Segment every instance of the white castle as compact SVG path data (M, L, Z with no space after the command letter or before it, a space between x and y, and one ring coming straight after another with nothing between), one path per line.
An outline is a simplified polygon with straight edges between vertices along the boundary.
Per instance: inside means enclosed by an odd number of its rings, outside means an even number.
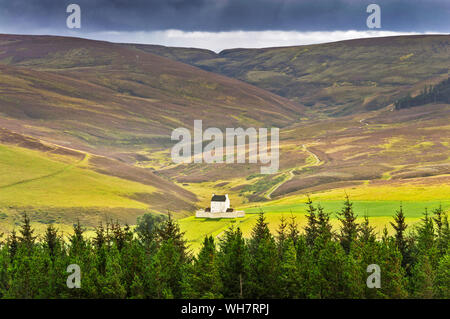
M221 195L212 194L211 203L210 207L203 210L196 211L196 217L201 218L231 218L244 217L246 212L242 211L236 211L230 207L230 201L228 195L229 194Z

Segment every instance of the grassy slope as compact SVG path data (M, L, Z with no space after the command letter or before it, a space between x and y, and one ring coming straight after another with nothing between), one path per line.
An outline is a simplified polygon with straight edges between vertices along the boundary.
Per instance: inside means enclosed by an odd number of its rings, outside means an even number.
M41 142L35 139L5 130L0 130L0 231L16 226L22 212L29 212L34 221L40 223L37 229L42 229L44 223L55 222L67 230L78 218L85 225L91 227L110 218L117 219L123 223L135 223L136 217L147 212L160 212L170 209L177 215L185 215L194 209L195 196L170 182L160 178L150 172L108 159Z
M327 114L350 114L355 112L380 108L391 103L406 92L418 92L426 82L434 83L448 76L450 39L449 35L427 35L423 36L413 36L361 39L314 45L257 49L235 49L222 51L218 54L209 51L180 48L166 48L158 46L137 46L141 50L158 54L245 81L280 95L303 103Z
M9 145L0 145L0 174L2 178L0 182L0 208L3 218L0 218L0 230L10 229L19 218L20 213L24 211L29 212L33 220L45 223L53 220L60 224L69 225L75 222L77 218L87 226L95 225L106 216L113 218L119 218L123 222L133 223L137 215L151 210L148 204L129 198L133 193L153 193L158 189L154 187L98 173L87 168L85 160L79 161L60 155L50 155L37 151ZM123 210L122 216L115 214L117 208Z
M93 171L79 167L79 163L63 163L34 151L16 147L0 145L0 174L2 178L0 185L0 206L23 206L88 207L117 207L146 209L147 205L130 199L126 196L138 192L155 192L157 188L97 173ZM26 194L23 198L20 194Z
M2 125L21 125L24 132L49 138L55 141L71 142L79 147L91 147L91 151L107 153L110 148L120 151L141 150L151 146L170 145L170 132L177 127L192 127L194 119L203 119L206 125L213 125L217 127L232 127L246 124L249 120L256 124L269 126L273 125L284 126L295 121L303 110L301 106L266 91L242 82L148 53L110 43L73 38L37 36L0 35L0 114L10 120Z

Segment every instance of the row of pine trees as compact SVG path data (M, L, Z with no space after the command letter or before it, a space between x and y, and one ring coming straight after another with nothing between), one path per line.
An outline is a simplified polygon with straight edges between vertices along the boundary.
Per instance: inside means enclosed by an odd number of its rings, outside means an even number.
M394 103L396 111L397 110L419 106L431 103L443 103L450 104L450 76L447 79L441 82L434 86L426 86L420 94L414 97L409 94L406 96L397 100Z
M0 298L7 298L450 298L450 282L449 225L447 216L440 206L430 214L425 212L421 222L411 229L406 226L404 212L400 206L391 224L395 231L391 237L385 229L382 235L377 237L367 217L358 225L351 201L347 198L341 211L337 213L341 226L336 232L332 229L329 214L309 199L307 203L307 225L300 231L294 216L282 220L275 234L270 233L264 214L260 214L249 238L244 238L239 227L231 227L218 239L207 236L197 256L191 253L176 221L171 218L148 214L140 218L134 230L115 222L99 225L93 238L88 240L80 223L74 225L73 234L66 239L50 224L42 237L36 237L26 214L18 233L13 232L0 242ZM66 284L68 275L66 271L69 264L78 264L81 270L81 288L69 289ZM367 288L366 281L368 276L367 267L375 263L381 268L381 288Z

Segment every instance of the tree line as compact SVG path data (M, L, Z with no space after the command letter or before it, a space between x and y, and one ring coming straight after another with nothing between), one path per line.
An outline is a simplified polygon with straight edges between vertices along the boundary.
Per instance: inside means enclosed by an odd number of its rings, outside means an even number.
M414 107L424 105L430 103L443 103L450 104L450 78L447 79L434 86L426 86L420 94L414 97L409 94L406 96L397 100L394 104L396 110Z
M198 255L191 252L177 222L169 216L147 214L139 218L135 230L112 221L97 227L91 240L84 235L85 229L78 223L74 225L72 234L66 240L51 223L40 238L35 235L28 216L24 215L18 234L14 231L0 242L0 298L450 298L449 224L447 215L441 206L430 213L425 211L422 220L410 229L405 222L405 215L400 205L391 223L395 234L389 235L386 226L381 236L377 236L367 217L359 224L351 202L347 197L337 216L340 223L339 229L334 230L330 223L330 215L308 198L307 204L307 225L300 230L295 217L282 218L274 235L269 229L264 213L260 213L249 238L244 238L240 227L232 226L218 239L206 235ZM65 269L72 264L80 265L81 273L81 288L69 289L66 284L68 274ZM367 265L377 264L381 271L381 288L369 288L366 283L368 275Z

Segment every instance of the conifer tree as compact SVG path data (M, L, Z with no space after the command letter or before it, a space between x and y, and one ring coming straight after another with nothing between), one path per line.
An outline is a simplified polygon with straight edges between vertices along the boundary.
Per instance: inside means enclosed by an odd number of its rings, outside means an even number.
M380 293L381 297L386 298L400 299L408 297L408 293L406 289L407 285L406 274L405 270L401 265L402 256L395 242L395 239L388 235L386 226L385 228L383 238L383 239L379 244L380 248L378 260L375 263L379 265L381 270L381 286Z
M126 294L126 287L124 287L122 279L123 277L123 272L122 268L120 264L120 252L116 246L111 246L106 255L105 270L103 273L101 273L98 279L99 283L99 288L102 298L125 298Z
M175 246L178 250L182 257L187 260L190 256L187 251L186 241L184 238L184 232L181 232L179 225L176 221L172 218L170 213L168 213L168 218L163 222L160 225L157 229L158 242L160 244L170 239Z
M290 220L288 226L288 236L292 241L295 247L296 243L297 244L300 232L299 233L298 225L296 221L296 217L292 214L292 210Z
M4 296L7 290L9 289L10 281L8 270L8 267L9 269L11 263L11 259L9 253L9 248L7 243L6 245L2 243L2 245L0 245L0 300Z
M425 255L419 255L417 263L414 266L412 270L412 275L410 280L413 297L423 299L429 299L433 298L434 294L434 290L433 286L435 279L432 264L429 256Z
M394 217L394 223L390 222L391 226L395 229L395 242L402 256L402 266L409 272L410 267L412 262L412 258L409 249L408 245L408 241L405 236L405 230L407 229L407 225L405 221L405 216L403 212L403 208L401 204L399 210L396 211L396 215Z
M279 291L279 281L279 262L278 253L275 241L269 230L268 225L265 221L265 217L262 212L258 217L257 222L252 231L252 235L249 246L250 248L250 287L249 298L276 298Z
M125 288L127 291L127 295L133 298L145 298L149 296L145 291L149 289L146 287L148 272L148 264L151 262L146 258L149 258L145 248L139 240L131 238L128 239L120 250L120 264L122 268L122 274ZM127 232L126 226L123 232Z
M321 239L324 242L331 240L333 236L332 226L330 223L330 215L324 211L323 207L319 204L317 207L317 234Z
M320 271L317 263L318 257L318 250L311 248L306 242L306 238L303 234L298 237L298 240L296 246L296 255L298 274L299 289L298 294L298 298L320 298L320 290L319 281L321 277Z
M306 216L307 220L307 224L305 227L306 238L307 244L312 247L317 236L317 224L316 209L313 205L313 203L310 197L308 195L306 204L307 204Z
M163 222L168 219L165 215L149 214L145 214L137 218L137 226L134 231L137 233L138 237L143 244L149 247L155 242L158 232L158 230Z
M368 275L367 271L367 267L372 264L380 265L380 243L375 240L372 240L372 236L363 235L364 231L361 231L361 235L354 245L349 255L350 259L354 264L352 266L358 269L358 271L354 278L360 277L359 286L363 288L361 292L362 297L368 299L381 298L385 295L380 294L380 290L367 287L366 282ZM362 223L363 226L366 222Z
M416 238L417 242L416 249L416 262L412 268L412 272L410 282L411 283L410 288L413 295L418 298L433 298L434 292L433 284L435 280L434 276L435 276L434 270L438 267L439 258L435 240L435 236L433 220L428 214L427 210L424 211L424 216L416 229Z
M433 210L433 220L436 226L437 237L436 238L436 243L439 255L441 257L446 253L449 247L449 226L447 214L446 214L443 209L441 204L437 209Z
M95 229L95 235L97 235L93 238L93 242L97 249L98 250L100 250L107 242L107 236L104 228L102 222L100 222L98 226ZM108 224L107 227L108 229Z
M128 238L129 240L128 233L122 227L117 220L115 221L111 220L110 225L110 230L111 232L110 237L119 251L126 245Z
M296 252L294 244L291 239L287 239L284 243L284 247L281 258L280 263L280 291L278 297L281 298L297 298L301 297L300 293L301 289L301 284L299 280L300 279L297 264Z
M438 267L436 272L434 284L434 297L439 298L446 299L450 299L450 255L446 254L440 259Z
M183 273L186 271L185 258L177 243L171 237L161 242L159 249L153 259L152 267L151 282L149 285L154 289L154 298L163 299L182 298L182 287Z
M148 295L148 291L146 291L146 288L143 279L137 274L135 274L132 282L130 286L129 287L130 292L129 294L131 299L145 299Z
M449 254L450 244L450 230L448 216L446 213L443 218L443 224L441 233L441 237L439 245L440 249L446 253L444 254Z
M386 225L384 225L382 234L381 241L384 243L388 242L390 239L389 233Z
M341 225L339 238L342 246L347 254L350 252L351 245L358 235L358 231L359 227L356 221L357 215L356 217L353 211L353 203L350 202L348 194L345 199L344 206L338 214L338 218L342 225Z
M219 270L216 257L216 249L213 237L211 236L206 236L197 258L195 259L192 272L187 280L188 290L184 297L193 298L207 298L209 299L222 297L221 293L222 285L221 279L219 274Z
M318 274L314 281L318 287L319 293L319 298L326 299L344 298L347 285L349 285L348 279L345 275L347 261L345 252L339 243L332 241L327 241L323 247L315 247L318 251L314 254L317 255L317 266Z
M285 248L286 250L285 244L288 237L287 231L288 223L287 225L286 220L283 215L280 219L280 223L277 230L277 244L280 258L282 258L284 253Z
M7 243L10 258L13 260L18 248L18 238L17 238L15 230L13 230L8 238Z
M60 241L57 229L51 224L49 224L46 229L44 236L44 241L47 248L49 249L49 253L52 259L52 261L55 257L56 251L59 247Z
M380 246L384 245L389 246L391 240L387 233L387 229L386 228L383 242L377 241L374 231L374 227L371 226L367 214L360 226L360 232L359 237L352 248L349 258L350 256L356 264L353 266L359 268L360 283L359 287L363 287L363 291L361 291L361 296L368 299L381 298L386 298L386 295L383 289L373 288L367 287L366 282L368 277L367 268L370 265L374 264L384 267L383 262L386 262L385 258L390 259ZM382 287L387 286L384 274L384 269L382 268ZM391 261L394 263L393 267L395 267L396 258Z
M77 219L77 223L73 225L73 234L70 236L69 241L70 241L72 245L75 245L77 243L84 243L84 239L83 234L85 230L82 227L80 223L79 219Z
M225 233L219 244L218 260L219 272L223 286L223 296L226 298L243 298L248 295L249 269L249 255L248 248L243 237L242 232L239 227L237 228L231 227L225 231Z
M24 213L23 216L23 224L21 225L20 232L21 236L19 237L18 238L20 244L25 246L30 249L32 249L34 244L37 237L33 235L34 231L31 226L30 220L26 213Z
M252 230L251 241L251 246L252 246L256 247L261 241L269 239L273 239L273 238L268 227L268 223L264 220L266 220L265 216L263 212L260 212L255 225Z
M364 243L371 243L375 242L376 238L376 236L374 232L374 228L370 225L368 215L364 216L364 221L361 223L360 228L359 235L360 233L360 240Z
M416 254L419 255L428 256L434 269L437 265L438 259L439 258L435 239L436 239L434 228L433 219L429 216L427 208L424 213L424 216L421 221L417 226L416 232L417 248Z

